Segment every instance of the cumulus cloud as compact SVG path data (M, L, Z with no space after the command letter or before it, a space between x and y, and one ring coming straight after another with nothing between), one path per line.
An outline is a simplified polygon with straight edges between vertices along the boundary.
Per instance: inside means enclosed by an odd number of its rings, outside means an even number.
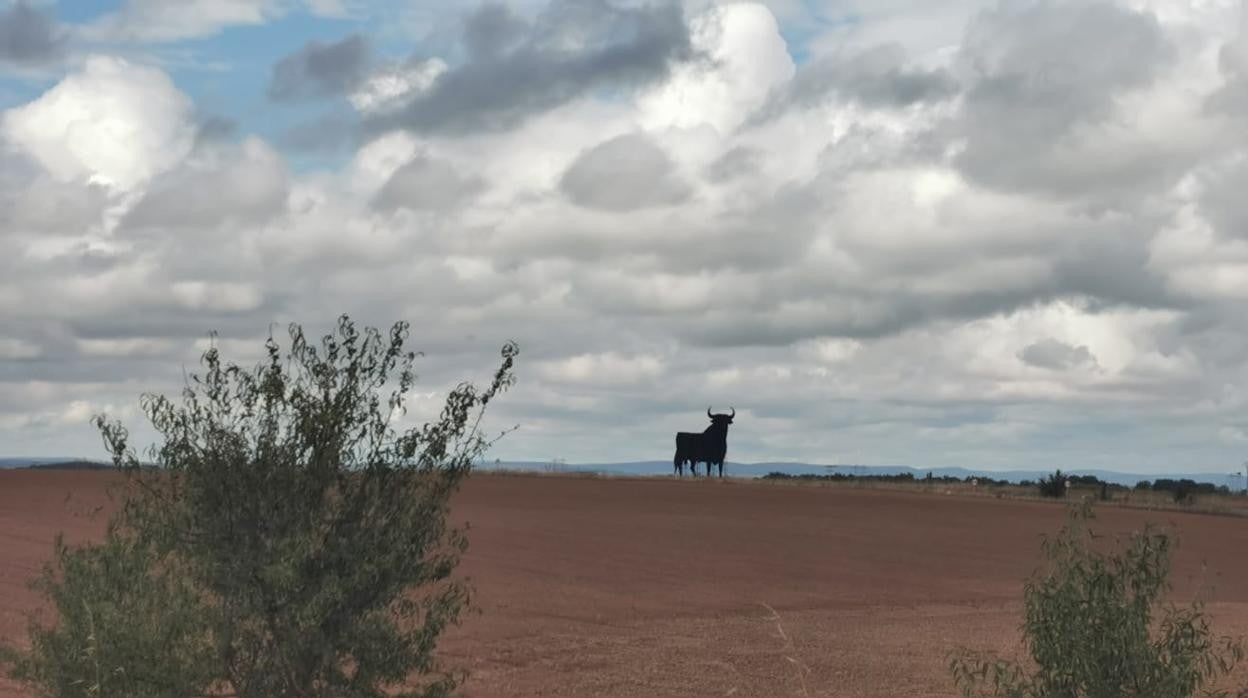
M700 59L676 64L670 78L647 91L639 100L644 124L649 128L676 126L686 128L707 124L724 134L738 126L765 102L770 92L785 84L794 74L795 66L773 15L764 5L753 3L733 3L712 7L692 20L690 41L693 54Z
M1242 114L1248 111L1248 12L1241 12L1240 29L1237 35L1227 42L1219 49L1218 56L1219 68L1225 79L1224 84L1208 98L1207 103L1211 108L1233 114Z
M461 175L452 164L439 158L418 154L395 171L381 188L374 200L374 205L385 212L397 209L445 211L455 210L482 190L484 184L479 177Z
M357 33L332 43L310 42L297 51L283 58L274 66L267 90L269 98L280 101L291 101L304 99L347 95L354 91L363 81L370 64L370 48L366 39Z
M1019 354L1019 358L1026 363L1041 368L1061 370L1082 366L1095 366L1096 360L1085 345L1074 346L1053 338L1047 338L1031 344L1024 348Z
M627 385L654 378L662 374L663 362L659 357L645 355L637 356L627 356L612 352L597 354L583 354L556 361L539 362L537 369L540 374L554 381L581 384L606 385Z
M24 65L47 63L58 57L63 51L65 38L54 22L41 12L31 7L23 0L0 12L0 64L9 63Z
M1143 169L1138 162L1109 159L1097 144L1112 139L1113 117L1122 97L1152 84L1175 57L1175 49L1154 14L1104 1L1006 4L979 13L969 25L958 59L969 81L957 129L966 142L956 161L962 171L984 186L1069 192L1096 185L1093 180L1118 181L1131 176L1156 177L1168 174L1155 163Z
M349 95L350 102L357 111L368 113L382 112L395 107L427 91L441 74L449 68L445 62L437 57L428 59L415 59L377 69L366 77L356 90Z
M789 83L774 93L768 103L754 118L758 120L773 118L795 107L806 108L817 106L830 99L838 99L874 108L903 108L917 103L946 101L957 95L959 86L952 74L945 68L928 69L907 65L905 49L897 44L883 44L852 55L823 57L803 67Z
M109 189L101 184L61 180L48 174L32 157L9 153L8 157L0 157L0 237L28 234L49 235L80 234L96 224L110 202Z
M273 322L301 321L315 337L342 311L373 326L410 319L422 377L414 419L433 414L449 385L485 373L506 338L522 344L521 382L488 419L524 427L500 444L497 456L603 460L663 457L672 431L700 421L708 403L737 406L732 458L1045 467L1055 458L1088 466L1215 464L1226 459L1248 398L1248 334L1239 315L1248 291L1248 214L1241 203L1248 143L1240 127L1239 11L1225 3L1135 2L843 2L837 6L857 19L820 25L808 9L782 3L543 2L455 8L437 2L360 20L354 40L305 46L274 68L273 90L290 98L276 122L246 110L207 120L182 90L220 114L224 104L178 56L228 60L211 44L124 48L168 66L168 72L117 58L88 59L40 96L4 113L0 182L0 430L23 451L97 448L62 419L92 405L125 409L141 391L175 392L213 328L232 359L255 361ZM356 12L353 3L282 3L197 25L202 33L296 9ZM421 37L421 55L386 55L404 30ZM316 97L346 97L333 111L305 103ZM420 28L398 20L419 12Z
M0 133L6 141L30 155L60 181L85 179L121 189L130 189L179 161L190 150L195 136L190 101L161 70L112 57L95 56L88 59L81 70L66 77L33 102L5 111L0 118Z
M678 204L689 196L690 190L680 177L672 161L658 144L644 134L634 133L610 139L582 153L566 171L560 181L560 188L573 202L586 207L619 212L648 207Z
M249 138L237 148L225 147L203 150L163 177L146 191L121 220L123 228L168 230L173 228L204 229L230 223L235 225L262 222L284 210L288 193L287 172L281 156L261 140Z
M430 87L391 112L370 118L370 129L381 131L399 127L421 132L469 132L513 127L536 113L551 109L595 90L639 87L666 77L673 63L688 58L690 51L688 30L679 5L671 2L637 6L624 5L611 0L553 0L532 20L521 18L502 5L486 4L466 20L465 41L469 54L466 62L442 73Z

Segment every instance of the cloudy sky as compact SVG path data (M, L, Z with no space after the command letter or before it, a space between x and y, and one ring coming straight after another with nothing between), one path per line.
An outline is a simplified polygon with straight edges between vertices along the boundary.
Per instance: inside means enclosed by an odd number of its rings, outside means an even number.
M505 339L520 342L519 383L491 415L491 429L521 424L492 454L503 459L633 460L670 458L674 431L702 429L708 404L739 414L729 438L731 459L1007 468L1104 467L1135 472L1230 470L1248 457L1248 25L1241 0L781 0L753 4L694 0L528 0L480 5L453 0L140 0L70 2L0 0L0 455L104 455L89 416L103 411L137 427L140 392L176 392L215 329L226 357L252 363L270 327L296 321L319 335L342 312L376 327L407 319L423 358L413 417L431 414L453 381L486 378Z

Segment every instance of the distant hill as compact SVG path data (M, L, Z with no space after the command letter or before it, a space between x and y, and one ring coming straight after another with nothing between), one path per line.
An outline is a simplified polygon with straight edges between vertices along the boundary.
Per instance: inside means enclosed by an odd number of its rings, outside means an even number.
M898 465L876 466L850 464L822 465L797 462L772 462L746 463L730 462L725 465L725 475L740 478L758 478L774 471L792 475L817 475L838 473L849 475L894 475L908 473L919 479L931 472L934 477L989 477L1017 483L1024 480L1036 481L1051 474L1053 470L1022 470L1000 471L956 467L936 468L920 468ZM489 461L478 465L480 469L549 472L595 472L604 474L646 476L671 474L673 467L670 461L633 461L609 463L558 463L550 461ZM1187 479L1241 491L1245 486L1244 478L1229 473L1199 473L1167 472L1152 474L1128 473L1095 469L1076 469L1063 472L1073 475L1092 475L1103 481L1130 487L1143 480L1153 481L1159 478ZM62 457L26 458L0 458L0 468L83 469L104 469L113 465L76 457Z
M956 467L936 468L916 468L907 466L819 465L796 462L775 462L745 463L727 462L724 469L726 477L757 478L772 472L779 472L791 475L817 475L838 473L848 475L894 475L909 473L918 479L930 472L935 477L988 477L1017 483L1025 480L1036 481L1051 474L1054 470L1022 470L1000 471ZM546 461L503 461L482 463L479 467L485 470L523 470L555 472L592 472L621 475L665 475L673 473L671 461L644 461L577 464ZM1233 490L1242 490L1245 486L1243 477L1236 477L1231 473L1196 473L1168 472L1152 474L1127 473L1096 469L1062 470L1069 475L1092 475L1103 481L1130 487L1143 480L1153 481L1160 478L1185 479L1227 487Z
M67 470L101 470L114 468L114 464L93 461L81 460L71 460L46 463L37 463L26 466L26 469L44 469Z
M64 456L62 457L12 457L0 458L0 469L25 468L38 465L86 461L83 458L71 456Z

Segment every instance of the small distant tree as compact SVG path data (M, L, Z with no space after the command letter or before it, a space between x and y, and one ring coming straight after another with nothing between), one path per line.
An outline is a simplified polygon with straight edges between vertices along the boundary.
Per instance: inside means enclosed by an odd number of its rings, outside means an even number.
M294 324L286 354L271 337L266 344L268 360L250 371L222 361L215 346L202 355L203 373L191 376L179 404L159 395L144 395L141 406L162 440L150 450L151 467L140 463L121 424L96 418L106 444L131 485L123 506L111 521L104 542L70 547L58 539L55 558L38 583L59 616L55 626L31 625L32 651L12 659L15 674L49 695L61 697L234 695L243 698L282 696L445 696L461 676L440 666L434 655L436 641L469 603L469 587L452 576L467 540L446 522L450 496L490 444L478 432L485 405L513 383L514 344L504 345L501 365L484 390L465 382L450 392L438 420L396 433L413 380L414 353L403 350L409 326L396 323L387 337L372 328L360 334L345 315L317 349Z
M1066 496L1067 492L1067 478L1059 468L1051 475L1046 478L1041 478L1039 482L1039 491L1042 496L1056 498L1062 498Z
M1022 630L1031 661L1024 665L963 649L951 656L950 669L963 696L986 695L1015 698L1153 696L1172 698L1189 697L1232 669L1244 656L1240 639L1214 638L1200 600L1185 608L1160 603L1168 585L1171 538L1149 526L1133 535L1122 552L1099 553L1087 521L1093 517L1090 503L1073 509L1069 523L1054 537L1046 539L1042 546L1049 568L1037 573L1024 584L1025 619ZM1205 695L1226 695L1205 690Z

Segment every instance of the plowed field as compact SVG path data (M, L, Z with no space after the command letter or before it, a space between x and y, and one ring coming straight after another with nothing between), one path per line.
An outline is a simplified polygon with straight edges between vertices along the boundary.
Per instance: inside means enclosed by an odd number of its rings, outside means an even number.
M954 696L945 654L956 645L1017 653L1022 581L1038 565L1040 534L1056 531L1065 516L1059 503L846 488L658 479L622 479L563 476L475 475L454 501L454 518L470 524L470 550L460 570L475 584L477 608L440 645L444 660L471 671L464 696ZM111 473L0 470L0 640L23 644L26 613L41 603L23 584L50 555L54 533L63 530L70 541L100 536L110 505L106 492ZM1218 633L1248 633L1248 518L1104 508L1097 517L1100 530L1126 532L1151 521L1171 527L1180 537L1173 578L1177 601L1203 591ZM0 696L25 696L17 686L0 678Z

